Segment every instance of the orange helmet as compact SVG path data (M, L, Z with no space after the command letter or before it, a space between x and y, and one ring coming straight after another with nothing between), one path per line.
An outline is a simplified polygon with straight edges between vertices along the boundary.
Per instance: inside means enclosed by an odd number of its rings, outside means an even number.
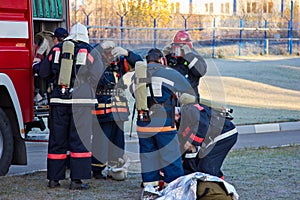
M191 37L189 33L183 30L179 31L175 34L175 35L173 39L173 43L174 45L179 44L185 44L189 46L191 48L193 48L192 41Z

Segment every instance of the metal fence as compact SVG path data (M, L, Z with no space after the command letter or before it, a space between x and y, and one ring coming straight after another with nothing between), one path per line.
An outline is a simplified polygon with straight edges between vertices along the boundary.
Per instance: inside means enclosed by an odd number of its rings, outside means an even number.
M123 26L87 26L90 34L91 42L96 43L106 40L113 40L121 46L131 49L145 49L154 47L158 48L162 48L167 44L172 42L172 39L178 30L187 30L192 37L195 49L201 54L207 57L218 57L250 55L286 55L299 54L300 51L299 46L299 24L285 18L274 21L269 21L265 19L257 20L249 20L243 18L221 19L217 17L207 17L200 20L192 21L188 24L186 19L182 25L183 26L160 28L155 18L153 21L153 27L136 27L120 24Z

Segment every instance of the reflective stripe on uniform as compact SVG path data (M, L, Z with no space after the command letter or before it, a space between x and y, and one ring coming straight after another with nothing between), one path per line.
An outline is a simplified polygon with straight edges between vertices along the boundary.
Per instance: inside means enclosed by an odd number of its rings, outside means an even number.
M204 108L198 104L193 105L200 111L204 110Z
M94 61L94 57L89 53L88 54L88 59L93 65Z
M190 127L186 127L184 131L182 133L183 137L186 137L190 131Z
M115 106L125 106L123 107L127 106L126 102L116 102L108 104L103 103L99 103L97 107L100 108L105 108Z
M55 49L54 47L52 51L54 52L54 60L55 58L54 63L58 63L59 62L60 50L58 47L55 47ZM53 54L50 54L48 58L49 61L51 62L53 58L53 56L52 58Z
M49 159L58 160L66 159L67 158L67 154L48 154L47 156Z
M92 163L91 165L95 167L104 167L108 164L104 163L106 164L98 164Z
M195 158L200 150L202 148L200 146L196 146L197 149L196 152L192 153L187 153L185 154L185 158Z
M210 143L206 145L206 148L211 145L221 140L231 136L237 133L237 129L235 128L222 134L214 138Z
M145 187L147 185L151 185L155 187L159 185L159 181L153 181L151 182L143 182L143 186Z
M199 143L203 142L204 138L201 138L192 133L190 136L190 138L194 141L195 141Z
M147 127L137 126L136 129L139 132L162 132L175 131L176 129L176 127L167 126L165 127Z
M54 103L69 104L95 104L97 103L97 99L65 99L55 98L51 98L50 101L50 103Z
M219 141L235 134L236 132L237 134L237 132L236 128L235 128L227 132L225 132L225 133L218 136L213 140L206 146L205 147L205 148L209 148L207 147ZM197 151L193 153L187 153L185 154L185 158L195 158L200 150L202 148L199 146L195 147L197 148Z
M70 157L75 158L88 158L92 156L92 153L90 152L78 153L70 152Z
M190 69L195 65L198 60L199 59L195 57L190 63L188 66L189 70Z
M109 108L111 109L100 110L96 110L90 111L93 113L91 114L97 115L106 114L114 112L128 112L128 109L126 108Z

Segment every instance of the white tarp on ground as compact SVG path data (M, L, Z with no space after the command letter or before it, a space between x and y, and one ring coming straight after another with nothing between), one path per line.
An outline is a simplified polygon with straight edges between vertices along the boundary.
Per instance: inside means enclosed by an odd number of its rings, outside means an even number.
M149 192L155 194L159 195L158 196L155 200L171 200L169 199L176 200L195 200L197 199L196 195L197 187L197 180L205 181L218 182L224 184L224 188L226 188L228 194L232 194L234 200L238 200L239 196L233 186L225 181L215 176L199 172L196 172L191 174L180 177L173 181L164 189L160 191L157 191L154 187L150 185L146 185L145 189L144 187L144 192Z

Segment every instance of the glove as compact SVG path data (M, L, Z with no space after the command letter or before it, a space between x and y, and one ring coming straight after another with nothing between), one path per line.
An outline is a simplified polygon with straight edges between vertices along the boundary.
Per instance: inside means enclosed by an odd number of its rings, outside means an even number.
M165 56L171 53L172 49L172 48L171 44L166 45L165 48L164 46L162 50L164 55Z
M39 47L37 51L37 54L44 55L45 52L47 54L49 52L50 48L48 40L44 38L42 43Z
M115 47L111 52L112 55L116 58L122 56L128 56L128 51L125 49L121 47Z
M41 60L41 58L35 57L33 61L33 63L39 63Z
M192 52L191 48L187 45L184 45L182 48L184 55L188 55L187 54Z
M102 43L101 46L104 50L106 50L112 48L112 49L116 47L116 44L112 41L106 41Z

